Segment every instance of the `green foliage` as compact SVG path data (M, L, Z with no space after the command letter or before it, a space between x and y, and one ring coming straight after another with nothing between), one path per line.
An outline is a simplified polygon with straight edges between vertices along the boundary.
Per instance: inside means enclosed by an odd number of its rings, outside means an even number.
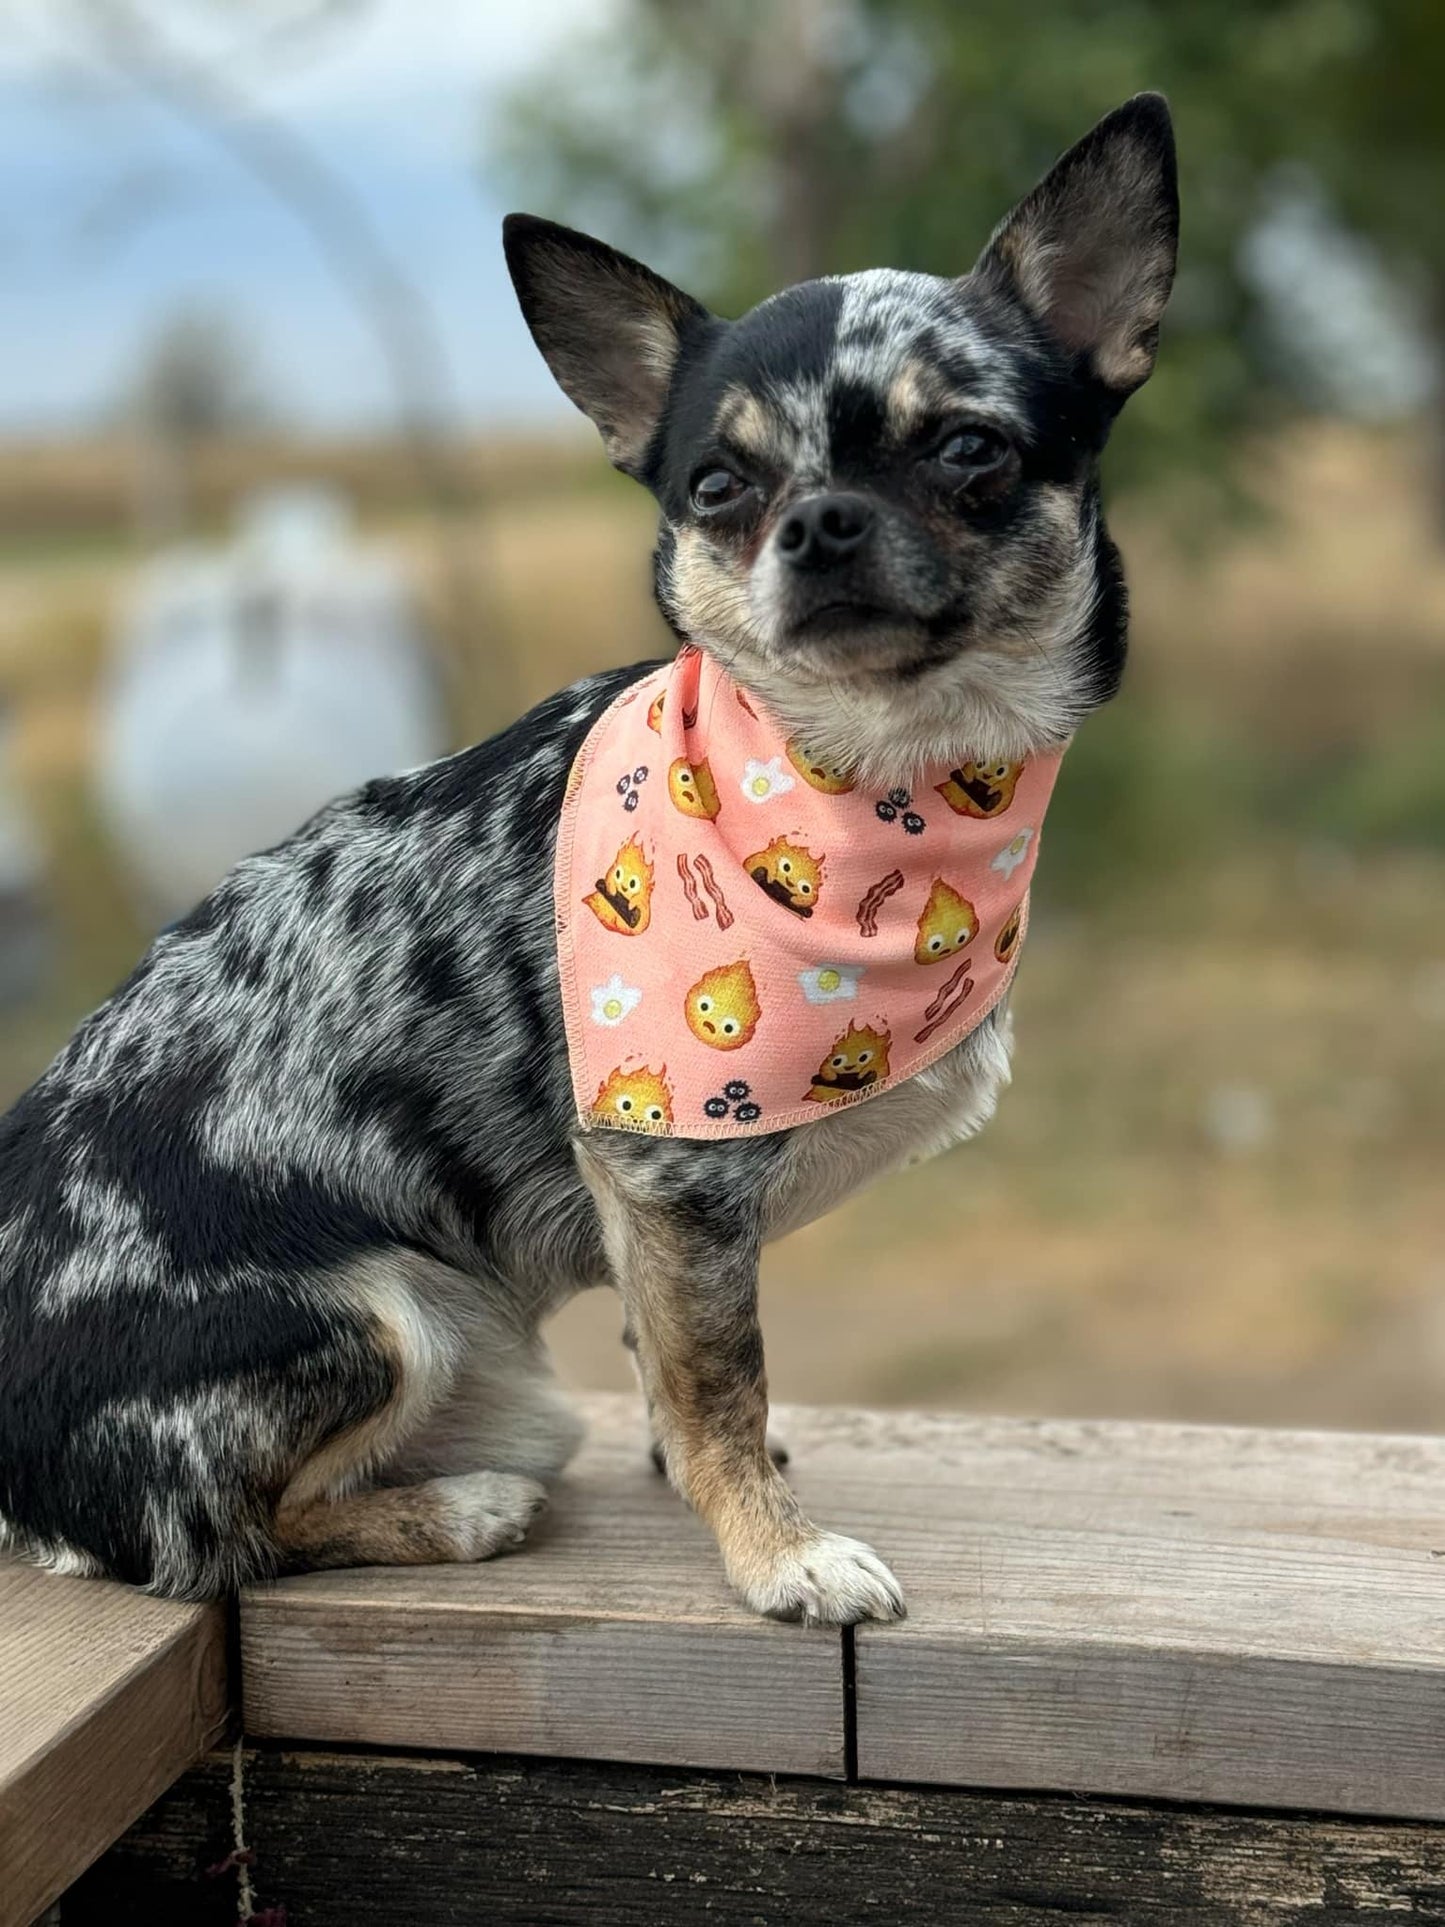
M948 275L966 270L997 218L1098 115L1145 86L1168 92L1178 121L1185 222L1181 273L1158 373L1129 410L1110 469L1115 486L1189 479L1185 510L1226 497L1242 433L1306 404L1288 359L1269 343L1239 261L1242 241L1284 165L1305 163L1333 193L1337 207L1394 260L1445 286L1445 224L1437 219L1445 10L1433 0L1063 0L800 0L618 0L603 35L584 39L517 90L493 142L524 205L602 233L685 281L723 312L738 312L789 279L889 262Z
M1387 741L1361 746L1340 757L1314 759L1289 813L1302 830L1322 834L1346 846L1369 849L1390 847L1445 851L1445 722L1437 715L1396 733Z
M1042 868L1043 902L1066 909L1090 912L1106 907L1153 904L1176 883L1187 892L1228 853L1232 841L1248 837L1258 822L1259 785L1253 774L1262 759L1220 723L1195 721L1175 707L1125 690L1124 695L1082 729L1065 759L1045 831L1049 856Z
M1127 688L1118 701L1083 728L1065 759L1045 832L1048 848L1037 889L1040 906L1071 914L1192 922L1198 918L1198 895L1246 851L1334 852L1340 859L1364 859L1390 849L1445 855L1445 723L1427 707L1419 724L1329 745L1277 741L1266 710L1254 722L1226 712L1203 717Z

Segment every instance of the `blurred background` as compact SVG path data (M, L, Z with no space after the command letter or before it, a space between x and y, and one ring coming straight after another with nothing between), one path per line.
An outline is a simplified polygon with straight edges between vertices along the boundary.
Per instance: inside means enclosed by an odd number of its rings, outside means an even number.
M1017 1082L982 1141L883 1185L768 1254L765 1313L776 1395L1012 1410L1415 1428L1445 1423L1445 635L1445 11L1425 0L971 0L528 0L0 0L0 1099L14 1097L166 922L241 852L275 840L334 790L476 738L577 674L667 648L647 591L652 515L553 387L518 318L500 259L499 215L512 204L595 229L734 313L789 279L880 264L963 272L1007 205L1102 112L1142 86L1166 89L1177 113L1185 216L1183 262L1157 374L1119 426L1105 475L1135 597L1134 656L1122 699L1085 729L1061 777L1017 1001ZM593 1294L558 1321L558 1353L578 1381L627 1385L611 1294Z

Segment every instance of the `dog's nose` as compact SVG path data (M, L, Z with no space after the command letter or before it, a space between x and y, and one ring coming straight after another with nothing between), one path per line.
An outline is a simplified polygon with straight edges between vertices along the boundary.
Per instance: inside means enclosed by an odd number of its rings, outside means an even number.
M850 559L866 541L874 521L873 509L863 497L855 494L832 493L813 496L793 506L778 529L777 544L784 559L796 569L825 570Z

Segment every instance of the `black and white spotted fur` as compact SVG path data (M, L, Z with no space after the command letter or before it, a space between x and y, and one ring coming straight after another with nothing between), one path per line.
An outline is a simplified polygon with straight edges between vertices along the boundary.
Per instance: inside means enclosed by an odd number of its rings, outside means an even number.
M576 1133L558 999L550 872L563 783L589 725L636 669L595 676L550 699L488 743L339 800L277 849L249 859L150 953L0 1124L0 1538L26 1557L198 1598L288 1566L479 1557L518 1541L579 1432L549 1379L538 1322L579 1288L615 1285L669 1473L716 1530L731 1579L758 1609L834 1622L902 1611L897 1584L872 1551L806 1521L769 1458L755 1276L760 1245L880 1172L977 1130L1008 1073L1008 1019L989 1022L936 1067L868 1104L771 1137L706 1142ZM725 323L628 258L552 224L514 217L506 241L524 313L559 380L661 505L657 595L678 632L709 648L820 756L884 782L940 757L1015 757L1060 741L1117 686L1125 647L1123 582L1098 509L1097 461L1115 413L1148 373L1173 267L1177 217L1169 120L1161 100L1144 95L1101 123L1003 224L972 274L954 283L889 270L805 284Z

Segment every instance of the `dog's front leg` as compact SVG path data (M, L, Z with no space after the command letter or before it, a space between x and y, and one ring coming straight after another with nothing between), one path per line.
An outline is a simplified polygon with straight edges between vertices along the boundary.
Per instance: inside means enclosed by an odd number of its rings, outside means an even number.
M761 1233L757 1213L734 1194L713 1197L711 1187L683 1185L666 1151L653 1163L643 1141L613 1138L580 1143L577 1159L600 1213L609 1264L622 1297L654 1430L673 1484L714 1530L731 1582L750 1605L764 1613L827 1625L902 1616L904 1609L898 1582L868 1546L811 1524L769 1455L767 1389L756 1299Z

